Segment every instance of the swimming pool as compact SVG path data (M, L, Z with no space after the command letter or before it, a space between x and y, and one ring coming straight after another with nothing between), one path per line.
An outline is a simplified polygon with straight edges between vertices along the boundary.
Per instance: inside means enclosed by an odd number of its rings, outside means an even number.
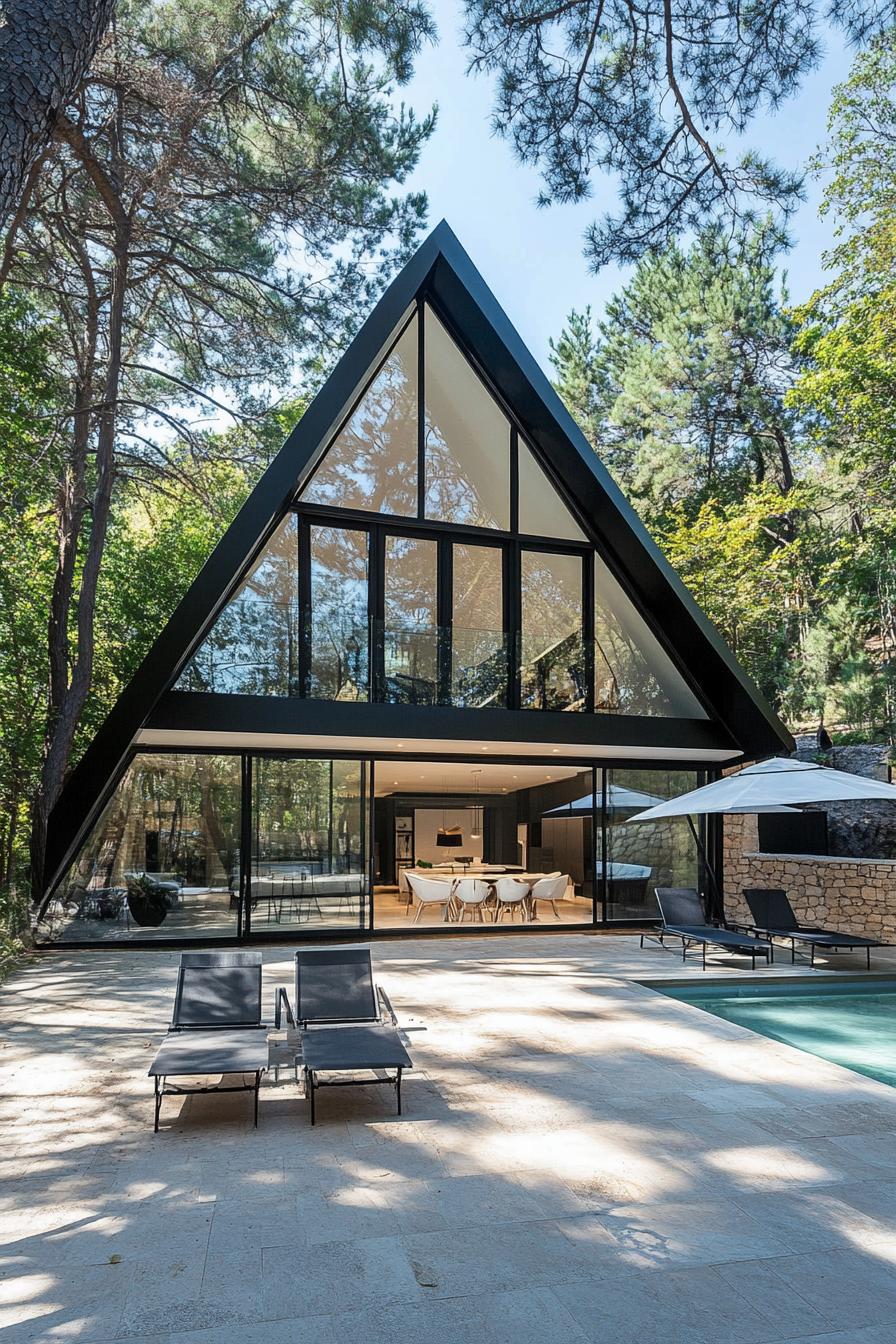
M670 997L696 1006L717 1016L896 1087L896 979L860 982L788 981L715 985L649 985Z

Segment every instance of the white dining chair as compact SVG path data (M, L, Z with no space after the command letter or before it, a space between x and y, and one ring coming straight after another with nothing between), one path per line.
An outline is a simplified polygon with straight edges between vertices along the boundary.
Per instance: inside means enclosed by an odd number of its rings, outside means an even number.
M519 909L521 920L525 921L527 917L526 902L530 888L529 882L510 877L502 877L497 879L495 886L496 904L495 923L507 912L512 920L515 909Z
M534 919L538 919L538 908L537 903L541 901L550 904L556 919L560 918L556 905L556 901L562 898L569 883L568 875L558 873L542 877L533 884L530 893L530 901Z
M429 878L423 878L416 874L407 874L407 880L418 905L412 922L416 924L424 907L437 905L444 907L444 919L448 918L448 908L452 895L452 884L446 881Z
M461 878L456 880L453 886L453 895L454 901L459 907L457 914L458 922L462 922L465 913L469 910L471 922L475 919L479 922L484 922L486 908L485 903L489 894L489 883L483 880L474 878Z

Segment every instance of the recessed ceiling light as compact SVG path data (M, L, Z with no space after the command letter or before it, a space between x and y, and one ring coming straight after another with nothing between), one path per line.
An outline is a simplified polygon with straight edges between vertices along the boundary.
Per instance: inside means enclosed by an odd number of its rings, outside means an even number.
M557 754L559 752L559 748L554 748L553 750L552 748L553 754Z
M485 752L489 751L487 746L482 746L481 751Z
M546 775L544 779L549 780L553 777L550 775Z
M399 742L396 744L398 748L401 748L405 745L401 742Z
M398 785L399 783L399 781L398 780L394 780L393 783L394 785Z

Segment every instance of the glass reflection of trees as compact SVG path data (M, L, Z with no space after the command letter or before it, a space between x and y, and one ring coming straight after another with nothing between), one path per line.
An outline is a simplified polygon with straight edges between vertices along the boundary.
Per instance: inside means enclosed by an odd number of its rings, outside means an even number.
M238 870L241 784L238 756L143 753L135 758L86 842L68 878L68 888L105 889L121 887L127 874L148 872L176 874L187 886L227 888Z
M507 647L503 629L503 558L500 548L456 542L453 549L452 704L466 707L506 705L508 665Z
M179 679L178 690L289 696L298 690L298 564L297 519L292 513L283 520L240 590L222 611L206 639Z
M586 702L586 681L582 597L582 562L580 556L522 551L522 590L521 704L526 708L558 710L582 710Z
M312 696L333 700L363 700L367 698L369 681L368 652L369 629L368 614L368 535L366 531L336 527L314 526L311 530L311 621L310 638L311 660L309 690Z
M253 866L258 873L266 868L281 872L293 865L301 865L313 873L364 873L361 775L365 767L361 762L305 759L256 758L253 792L255 801Z
M354 508L403 516L417 516L417 319L413 318L370 385L350 419L333 442L301 497L301 501L343 508Z

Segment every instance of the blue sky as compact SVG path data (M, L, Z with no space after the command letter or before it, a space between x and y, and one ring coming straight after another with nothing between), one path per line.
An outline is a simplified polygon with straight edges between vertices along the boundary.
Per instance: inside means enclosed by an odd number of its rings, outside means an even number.
M406 102L422 114L435 100L439 105L439 124L409 185L428 192L431 224L446 217L535 356L548 370L548 337L558 335L569 308L590 305L599 313L626 273L610 266L597 275L590 275L582 254L582 235L588 223L605 209L616 209L612 181L595 179L592 200L576 205L538 209L534 203L539 184L538 174L516 162L509 144L490 135L491 81L465 75L466 55L460 43L462 8L452 0L432 0L441 42L419 55L413 81L402 92ZM744 141L790 168L801 167L823 139L831 89L849 74L850 56L838 34L831 33L824 62L805 80L801 94L773 115L755 121ZM818 219L820 185L809 183L809 199L795 217L790 230L796 242L786 262L792 300L805 300L822 279L820 256L831 240L830 224Z

